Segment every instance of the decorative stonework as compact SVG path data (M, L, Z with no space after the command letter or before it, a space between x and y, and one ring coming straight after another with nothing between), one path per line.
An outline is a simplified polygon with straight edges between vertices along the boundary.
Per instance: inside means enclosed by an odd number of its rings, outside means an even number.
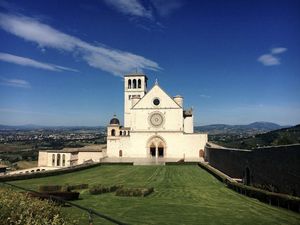
M156 127L156 128L161 127L164 123L165 119L163 114L160 112L156 111L154 112L149 115L149 119L148 120L151 126Z

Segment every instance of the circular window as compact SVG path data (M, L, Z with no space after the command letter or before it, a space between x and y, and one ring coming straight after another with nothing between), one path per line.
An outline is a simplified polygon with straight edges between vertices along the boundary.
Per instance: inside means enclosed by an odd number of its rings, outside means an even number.
M153 103L156 107L157 106L160 104L160 100L157 98L156 97L153 101Z
M164 117L162 113L158 112L154 112L150 114L148 118L148 120L151 126L155 127L157 128L162 126L164 122Z

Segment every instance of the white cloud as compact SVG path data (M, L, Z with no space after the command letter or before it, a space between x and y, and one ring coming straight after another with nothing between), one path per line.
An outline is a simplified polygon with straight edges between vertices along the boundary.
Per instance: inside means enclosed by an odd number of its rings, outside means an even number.
M277 48L272 48L271 51L272 54L279 54L284 52L287 51L287 48L279 47Z
M155 8L159 15L163 17L168 16L175 11L180 8L184 5L182 1L180 0L151 0Z
M133 54L131 53L110 48L88 43L76 37L66 34L55 29L48 25L44 24L37 20L29 17L0 13L0 27L8 32L24 39L38 44L39 48L53 48L70 52L75 53L74 55L79 56L91 66L97 68L104 70L117 76L121 76L125 73L131 72L137 68L140 70L147 69L156 71L160 69L159 65L155 62L138 55Z
M258 61L267 66L278 65L280 64L280 62L279 58L275 57L271 54L265 54L261 56L258 59Z
M169 15L172 13L176 10L183 6L183 1L181 0L150 0L146 1L136 0L103 0L107 5L124 14L127 15L133 16L154 20L154 14L155 16L154 10L159 14L157 15L162 16L164 17ZM146 3L148 6L148 8L145 7Z
M288 48L279 47L277 48L272 48L269 54L264 54L257 58L259 59L256 59L264 65L267 66L272 66L282 64L280 63L280 59L277 55L282 53L288 50L286 49Z
M142 4L142 3L137 0L104 0L104 1L107 5L111 6L118 11L126 15L148 18L148 19L152 19L153 16L151 10L146 9Z
M19 65L32 67L42 69L54 71L60 72L58 71L67 71L78 72L78 70L72 69L70 68L57 65L40 62L32 59L18 56L6 53L1 53L0 51L0 60L3 61L16 64Z
M0 78L0 85L15 87L26 88L31 88L31 87L30 83L24 80L16 79L12 79Z

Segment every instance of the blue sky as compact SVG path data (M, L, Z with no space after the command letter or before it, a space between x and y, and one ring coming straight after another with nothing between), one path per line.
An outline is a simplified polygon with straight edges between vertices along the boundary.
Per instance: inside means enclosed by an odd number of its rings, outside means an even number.
M123 120L123 84L122 75L139 69L148 75L150 88L157 77L161 87L172 96L178 94L183 95L185 107L194 107L196 125L221 123L232 124L245 124L257 121L268 121L286 125L300 124L300 1L295 0L225 1L220 0L202 1L166 0L99 0L83 1L10 1L0 1L0 124L18 125L23 124L58 125L106 125L114 113Z

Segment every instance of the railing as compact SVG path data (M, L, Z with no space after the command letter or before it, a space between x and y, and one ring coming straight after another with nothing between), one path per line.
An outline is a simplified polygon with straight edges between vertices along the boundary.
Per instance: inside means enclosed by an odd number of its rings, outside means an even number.
M88 214L89 225L93 225L93 216L96 216L111 222L115 224L123 225L127 225L127 224L110 217L105 215L90 208L87 208L74 203L69 201L64 200L56 196L50 195L49 193L48 197L49 195L50 200L52 199L62 203L67 204L82 210L87 212ZM9 186L32 193L40 194L42 193L29 189L25 188L20 186L5 182L1 182L1 184L3 184Z

